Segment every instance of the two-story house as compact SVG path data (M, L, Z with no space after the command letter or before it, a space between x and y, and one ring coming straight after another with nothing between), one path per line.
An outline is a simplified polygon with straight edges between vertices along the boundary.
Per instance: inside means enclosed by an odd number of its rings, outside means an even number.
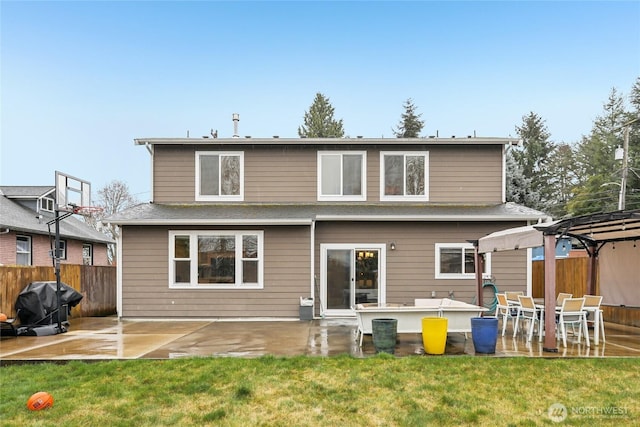
M150 151L152 170L152 202L133 207L107 219L122 228L118 249L118 314L123 317L298 317L300 297L314 297L315 316L348 316L357 302L411 303L416 298L449 297L472 302L475 296L473 248L469 242L498 230L547 220L547 214L505 201L505 155L507 147L518 143L510 138L423 138L401 139L367 138L314 139L310 138L245 138L141 138L134 141ZM530 252L525 250L488 254L485 274L494 276L499 289L524 290L530 285Z
M54 220L55 186L0 186L0 265L52 266L51 252L54 246L53 237L55 233L55 225L51 222ZM108 265L107 246L114 243L112 239L72 216L60 221L60 244L61 264Z

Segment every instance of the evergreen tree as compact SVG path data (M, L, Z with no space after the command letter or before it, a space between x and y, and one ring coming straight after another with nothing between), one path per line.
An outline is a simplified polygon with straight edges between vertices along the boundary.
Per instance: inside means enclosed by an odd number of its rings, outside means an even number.
M515 160L512 148L507 152L506 161L506 200L526 206L536 206L539 202L539 195L531 190L531 179L525 176L522 168L519 163Z
M584 137L575 149L576 169L578 185L574 197L568 204L568 213L575 216L585 214L605 211L616 210L618 205L622 162L615 160L615 149L623 145L623 138L624 124L630 119L630 115L625 109L623 96L613 87L607 100L603 105L604 109L604 114L596 118L590 135Z
M531 184L530 191L535 194L539 201L534 205L528 205L526 206L544 211L548 209L552 202L552 191L548 184L551 178L551 175L547 167L554 149L554 144L549 141L550 135L548 131L544 120L533 112L531 112L527 115L523 116L523 122L521 126L516 126L516 130L518 134L523 141L523 146L513 151L513 156L515 161L522 170L524 177L530 180Z
M421 114L416 114L417 107L414 105L413 100L410 98L405 101L403 106L405 111L401 116L400 122L397 127L393 132L397 138L417 138L424 126L424 121L419 118L423 115Z
M319 138L340 138L344 136L343 123L341 118L338 122L334 118L334 109L330 103L328 98L318 92L308 112L304 113L304 124L298 128L298 134L300 137Z
M628 163L629 171L628 176L628 190L626 196L626 209L640 209L640 76L633 86L629 98L632 109L630 113L629 121L639 119L630 125L629 132L629 148Z
M567 215L567 204L573 198L577 181L575 170L575 156L571 146L568 144L559 144L555 148L550 156L548 164L549 178L549 202L547 205L547 212L555 218L563 217Z

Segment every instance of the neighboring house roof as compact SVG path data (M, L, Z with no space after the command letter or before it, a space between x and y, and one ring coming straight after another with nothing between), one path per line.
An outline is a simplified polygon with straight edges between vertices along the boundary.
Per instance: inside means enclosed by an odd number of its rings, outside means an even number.
M48 195L55 190L55 186L0 186L0 194L4 195L9 198L14 199L36 199Z
M22 199L37 198L46 193L39 192L46 188L50 190L54 187L12 187L2 186L0 190L0 228L25 233L48 235L55 232L55 224L51 223L51 228L47 223L55 219L54 213L45 211L37 212L22 205L11 199ZM60 237L90 242L107 244L114 243L112 239L72 216L60 220ZM36 216L42 215L41 219ZM28 191L35 191L33 194ZM31 194L30 198L27 194Z
M102 220L122 225L191 225L250 224L257 225L280 224L310 224L314 221L526 221L551 220L545 213L509 202L504 204L488 205L461 205L387 204L383 203L369 204L284 203L216 204L156 204L150 203L140 204Z

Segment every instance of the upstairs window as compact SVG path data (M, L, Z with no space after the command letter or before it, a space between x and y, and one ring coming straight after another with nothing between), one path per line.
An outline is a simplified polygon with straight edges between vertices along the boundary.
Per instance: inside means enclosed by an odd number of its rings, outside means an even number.
M54 200L51 198L45 197L43 197L39 199L40 205L40 210L46 211L49 212L53 212L54 210Z
M258 289L263 287L263 231L170 231L170 280L169 287L176 288L244 288Z
M428 152L401 153L399 152L381 152L381 200L413 200L428 201Z
M196 152L196 201L239 201L243 200L244 181L244 156L242 152Z
M365 175L366 163L366 152L318 152L318 200L323 201L361 201L366 200L366 179Z

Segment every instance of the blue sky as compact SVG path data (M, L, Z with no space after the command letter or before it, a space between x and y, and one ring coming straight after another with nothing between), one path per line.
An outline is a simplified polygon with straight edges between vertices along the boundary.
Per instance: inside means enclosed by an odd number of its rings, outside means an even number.
M232 113L240 113L239 135L295 137L317 91L328 97L348 136L390 137L402 114L404 101L411 97L425 121L424 135L513 136L524 115L533 110L545 120L553 141L572 143L588 133L613 87L627 95L640 73L640 1L630 2L479 2L363 2L250 2L198 1L194 2L124 1L21 2L0 1L0 66L1 120L0 185L53 185L55 169L92 182L93 192L116 179L124 181L142 202L150 198L149 155L144 147L133 146L136 137L199 137L216 128L221 138L233 135Z

